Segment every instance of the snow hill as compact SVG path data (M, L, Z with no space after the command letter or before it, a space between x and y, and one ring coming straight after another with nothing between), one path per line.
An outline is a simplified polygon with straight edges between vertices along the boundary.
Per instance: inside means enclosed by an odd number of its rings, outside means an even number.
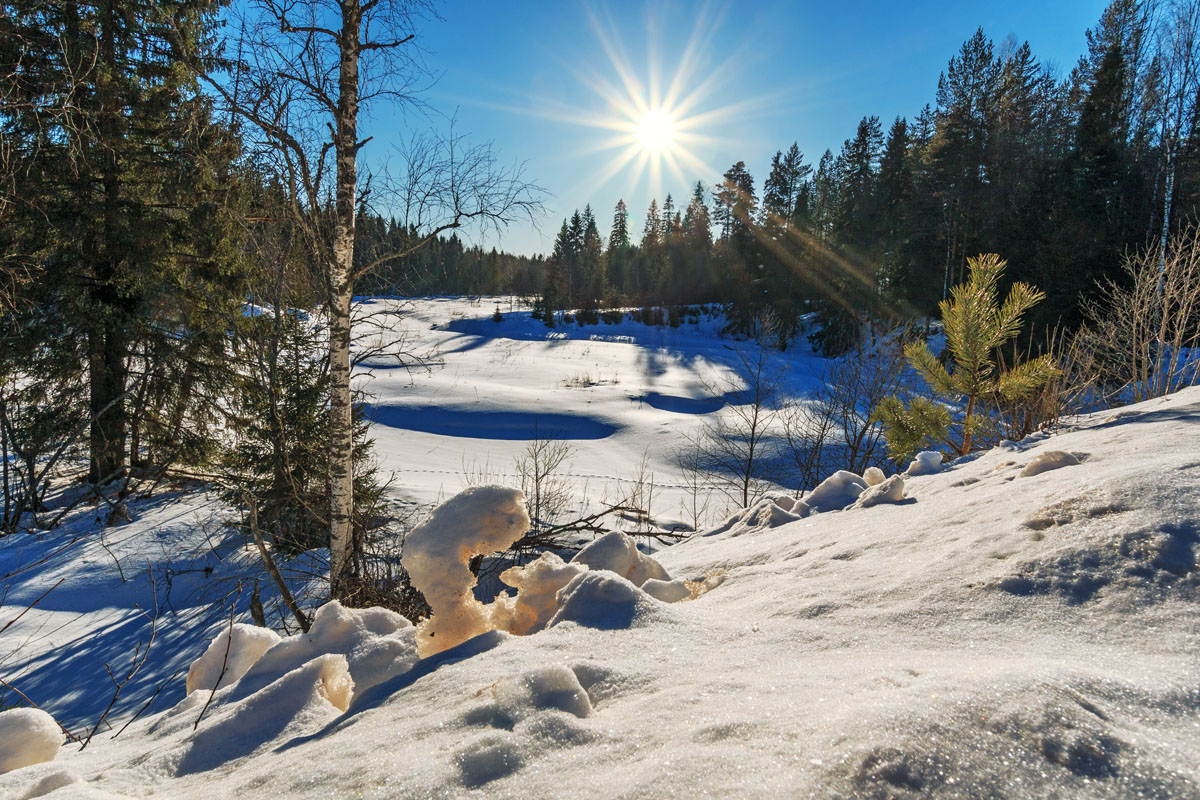
M311 634L268 643L260 659L235 657L241 677L218 690L197 726L210 692L198 689L169 710L138 720L116 739L103 733L83 752L66 745L55 760L0 775L0 798L215 797L884 797L1200 797L1200 450L1200 387L1167 398L1067 423L1059 433L999 447L932 474L905 478L901 502L799 516L771 499L654 556L673 578L709 579L697 598L666 604L609 571L589 570L560 592L548 627L524 637L492 631L433 655L418 655L412 626L392 613L326 607ZM217 656L214 650L196 669L200 681Z

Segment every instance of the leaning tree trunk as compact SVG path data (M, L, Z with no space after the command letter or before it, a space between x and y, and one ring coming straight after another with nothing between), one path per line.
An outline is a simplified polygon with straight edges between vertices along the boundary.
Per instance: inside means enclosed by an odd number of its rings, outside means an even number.
M336 218L330 270L330 343L329 348L331 389L330 412L330 595L336 599L345 599L349 593L354 561L352 527L353 499L353 426L350 379L350 318L353 288L353 263L355 231L358 76L361 8L357 0L343 0L340 51L339 94L336 117Z

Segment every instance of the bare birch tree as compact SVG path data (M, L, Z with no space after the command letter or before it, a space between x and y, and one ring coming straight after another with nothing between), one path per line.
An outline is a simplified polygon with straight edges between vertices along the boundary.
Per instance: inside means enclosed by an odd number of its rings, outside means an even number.
M1160 270L1164 271L1179 162L1182 151L1194 134L1197 120L1197 96L1200 91L1200 0L1176 0L1167 6L1167 12L1161 28L1159 47L1162 75L1159 135L1164 183L1161 233L1159 247L1161 257Z
M263 159L272 165L287 186L290 209L325 280L327 294L329 375L331 379L329 453L331 477L329 518L331 596L347 598L353 576L353 412L351 390L351 310L356 278L383 260L406 256L444 232L470 223L499 226L539 209L537 189L525 181L520 168L501 168L490 145L467 146L454 135L425 137L423 171L410 174L404 194L423 197L419 231L402 253L392 253L364 266L355 266L355 217L367 194L367 181L360 177L357 157L372 137L360 138L359 111L373 104L390 103L402 109L414 110L429 79L417 41L419 25L437 17L431 5L423 0L251 0L234 22L239 31L235 61L225 74L205 76L233 114L249 122Z

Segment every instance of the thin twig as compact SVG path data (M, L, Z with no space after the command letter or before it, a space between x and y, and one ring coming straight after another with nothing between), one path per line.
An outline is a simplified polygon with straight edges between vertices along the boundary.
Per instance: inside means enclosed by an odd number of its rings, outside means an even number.
M0 684L1 684L21 697L25 702L35 709L48 713L17 688L7 681L0 677ZM75 742L80 742L80 738L74 734L64 726L50 714L51 717L68 738Z
M207 700L193 726L193 730L197 729L214 697L223 679L227 672L229 654L232 647L233 632L233 628L236 611L236 599L230 610L229 624L226 645L221 670ZM240 598L241 583L238 587Z
M2 633L18 621L30 610L65 581L65 578L62 578L23 610L14 618L0 628L0 633Z

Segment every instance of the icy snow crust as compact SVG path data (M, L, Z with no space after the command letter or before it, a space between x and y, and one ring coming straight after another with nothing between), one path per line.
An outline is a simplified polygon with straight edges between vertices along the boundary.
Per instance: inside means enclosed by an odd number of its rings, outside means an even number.
M137 722L118 740L98 739L83 754L66 747L54 761L0 775L0 797L442 797L1200 797L1200 633L1198 629L1200 464L1195 447L1200 388L1173 397L1069 424L1061 434L1015 443L904 481L904 502L796 515L788 498L770 499L708 533L654 554L655 561L672 576L696 579L721 573L725 580L695 600L666 605L614 570L585 570L550 559L518 576L540 590L529 606L537 620L555 608L545 627L522 637L493 631L426 658L416 658L415 629L379 613L325 606L308 635L276 643L235 685L218 689L198 730L191 730L211 690L196 690L172 710ZM1079 463L1019 478L1026 467L1054 450ZM567 580L550 604L545 587Z

